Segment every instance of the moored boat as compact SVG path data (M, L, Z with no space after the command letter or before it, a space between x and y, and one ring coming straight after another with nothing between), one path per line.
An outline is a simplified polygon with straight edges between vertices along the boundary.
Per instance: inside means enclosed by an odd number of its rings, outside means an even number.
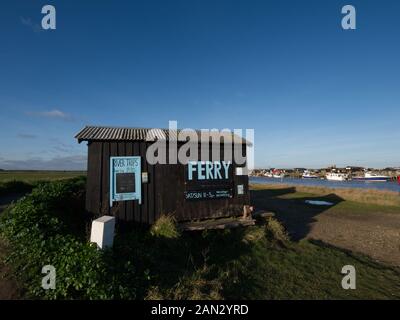
M273 178L277 178L281 179L285 177L285 172L283 170L277 169L275 169L271 171L271 173Z
M319 176L311 173L311 172L307 170L302 174L302 178L305 179L315 179L319 178Z
M348 175L343 173L342 173L331 172L326 174L326 178L327 180L336 181L345 181L349 179Z
M390 180L391 178L391 177L383 175L379 175L371 172L366 172L365 171L364 176L353 177L354 180L364 181L379 182L385 182Z

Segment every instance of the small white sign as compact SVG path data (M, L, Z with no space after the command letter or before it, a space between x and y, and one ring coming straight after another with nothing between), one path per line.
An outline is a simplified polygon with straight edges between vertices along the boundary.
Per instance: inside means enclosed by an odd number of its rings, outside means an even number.
M246 167L236 167L236 175L247 175L248 173L248 172Z
M242 185L237 185L237 189L238 195L243 195L244 193L244 186Z
M142 183L148 183L148 172L142 172Z

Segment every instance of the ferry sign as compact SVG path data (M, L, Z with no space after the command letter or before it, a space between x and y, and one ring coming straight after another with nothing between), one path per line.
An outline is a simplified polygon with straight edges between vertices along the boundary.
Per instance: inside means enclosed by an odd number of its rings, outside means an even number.
M137 156L131 156L129 157L110 157L110 207L116 201L121 201L138 200L141 205L141 158Z
M185 189L184 196L185 200L197 200L216 199L233 198L233 166L231 162L221 161L189 161L185 168Z
M230 178L230 174L231 162L219 161L190 161L187 166L187 173L186 180L188 181L221 180L227 180Z

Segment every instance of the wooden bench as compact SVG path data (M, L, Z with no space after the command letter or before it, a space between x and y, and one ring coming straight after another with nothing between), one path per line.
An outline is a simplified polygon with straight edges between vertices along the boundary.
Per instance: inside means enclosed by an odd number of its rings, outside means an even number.
M214 229L227 229L239 227L243 227L255 225L255 220L251 218L246 218L246 219L235 217L231 217L229 218L210 219L199 221L195 221L180 223L179 226L181 230L186 231L194 231Z

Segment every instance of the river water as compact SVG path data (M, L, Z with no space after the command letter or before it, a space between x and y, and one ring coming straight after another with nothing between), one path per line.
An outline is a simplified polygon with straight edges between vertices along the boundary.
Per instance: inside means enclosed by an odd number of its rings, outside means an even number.
M250 183L257 184L284 184L293 185L316 186L332 188L353 188L368 189L389 190L393 191L400 192L400 185L396 182L370 182L350 180L351 181L333 181L322 179L309 179L287 178L278 178L258 177L251 176L249 179Z

